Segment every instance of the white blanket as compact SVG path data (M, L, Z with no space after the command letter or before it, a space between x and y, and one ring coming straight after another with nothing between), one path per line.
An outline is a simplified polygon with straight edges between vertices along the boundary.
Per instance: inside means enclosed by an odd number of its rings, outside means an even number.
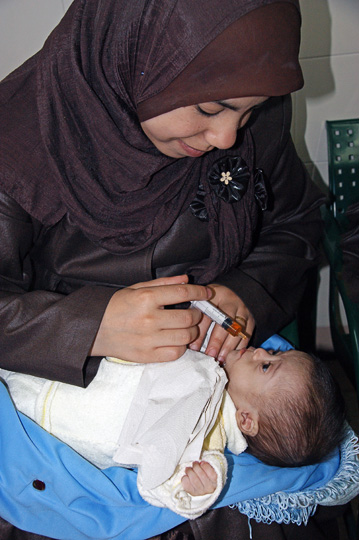
M217 417L227 379L224 370L211 358L201 353L187 350L183 357L174 362L151 364L117 363L115 359L103 359L96 376L87 389L26 375L0 370L0 376L6 380L12 397L18 409L33 419L48 431L71 446L84 457L102 469L118 464L139 467L145 489L150 489L167 480L173 473L178 462L199 460L204 439Z
M161 364L147 364L133 399L118 441L118 448L114 455L114 460L122 465L137 465L140 469L144 489L152 489L167 480L174 472L177 465L182 462L189 462L200 459L204 439L212 427L218 415L227 378L224 371L214 359L197 352L188 350L178 361Z

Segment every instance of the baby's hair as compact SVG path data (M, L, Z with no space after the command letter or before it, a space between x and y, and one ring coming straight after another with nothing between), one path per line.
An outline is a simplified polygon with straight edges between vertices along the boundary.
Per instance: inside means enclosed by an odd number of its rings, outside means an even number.
M320 462L333 452L336 447L342 442L345 434L345 418L346 414L344 400L337 383L326 364L314 355L305 355L308 360L308 373L303 382L303 388L299 389L296 380L290 389L277 388L277 392L266 399L256 396L259 409L259 427L258 434L253 437L246 437L248 445L248 451L267 464L278 466L292 467L312 464Z

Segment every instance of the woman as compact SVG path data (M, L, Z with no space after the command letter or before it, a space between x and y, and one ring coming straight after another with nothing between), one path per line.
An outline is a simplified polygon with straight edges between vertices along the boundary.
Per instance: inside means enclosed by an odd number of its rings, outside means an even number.
M297 1L169 1L76 0L40 52L1 83L0 187L1 267L1 367L82 386L90 383L104 354L144 362L176 360L188 346L199 349L210 322L196 310L162 309L184 301L209 298L225 312L245 323L246 333L256 345L290 322L303 294L308 270L316 264L316 248L320 233L318 209L323 197L308 180L289 136L291 114L289 93L302 87L302 76L298 61L300 18ZM206 352L223 360L229 351L248 343L232 336L216 326ZM34 538L3 523L3 538ZM236 511L234 530L240 531L239 523L248 521ZM206 515L201 523L212 521L222 519L215 513ZM236 538L230 530L226 538Z

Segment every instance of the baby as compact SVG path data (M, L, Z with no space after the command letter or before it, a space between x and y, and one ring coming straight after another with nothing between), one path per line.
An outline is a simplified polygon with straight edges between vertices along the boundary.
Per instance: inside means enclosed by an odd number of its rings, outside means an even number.
M317 358L296 350L278 351L267 351L261 348L256 349L250 348L231 352L228 356L224 368L229 379L227 389L235 405L237 424L244 435L248 444L248 451L264 462L276 466L299 466L317 463L326 457L342 440L345 417L345 407L343 397L326 364Z
M6 381L16 407L99 467L117 466L138 467L138 485L141 495L151 504L167 507L189 519L198 517L214 503L226 482L227 468L224 447L237 454L246 449L264 462L276 466L299 466L318 462L327 456L341 441L345 419L343 399L327 367L319 360L297 350L269 351L250 347L229 353L223 370L212 357L189 350L178 361L159 364L135 364L114 359L103 359L95 379L86 389L34 377L0 370L0 375Z

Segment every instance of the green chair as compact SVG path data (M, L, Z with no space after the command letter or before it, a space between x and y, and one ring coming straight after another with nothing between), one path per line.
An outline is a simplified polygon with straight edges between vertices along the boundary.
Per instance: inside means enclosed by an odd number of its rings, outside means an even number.
M340 244L341 236L348 228L349 224L346 211L349 206L359 201L359 119L348 120L326 121L327 133L330 204L321 210L325 227L324 244L324 250L330 266L329 305L330 325L334 351L343 366L351 381L355 381L357 393L359 397L359 305L350 300L347 293L345 284L342 278L342 254ZM343 310L347 321L342 318ZM340 298L342 302L342 308L340 308Z
M296 348L299 348L299 344L298 325L297 320L295 319L279 332L280 336L287 340L289 342Z
M356 394L359 399L359 305L349 298L346 285L342 278L343 264L341 245L341 235L348 230L349 223L347 215L347 207L359 201L359 119L326 121L328 152L328 163L330 202L328 206L322 208L322 214L325 230L323 245L330 269L329 286L329 311L331 335L335 354L356 389ZM355 519L351 504L347 509L344 519L350 540L359 540L359 518Z
M330 267L330 324L334 350L352 381L356 381L359 397L359 319L358 306L348 298L343 280L341 278L342 258L340 248L340 235L347 230L349 224L346 212L346 208L359 200L359 119L326 121L328 150L330 204L322 209L322 215L325 227L324 248ZM295 320L281 331L280 335L288 340L296 347L309 350L315 350L316 305L318 281L319 277L317 270L313 270L313 274L309 276L308 284L303 301ZM342 300L348 324L341 322L341 311L339 307L339 296ZM349 331L345 330L348 325Z

